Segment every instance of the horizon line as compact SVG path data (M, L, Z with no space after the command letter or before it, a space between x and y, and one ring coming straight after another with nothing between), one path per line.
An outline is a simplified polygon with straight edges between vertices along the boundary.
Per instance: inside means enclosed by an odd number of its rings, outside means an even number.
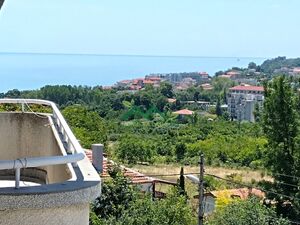
M252 56L203 56L183 55L151 55L131 54L110 54L90 53L56 53L36 52L0 52L0 54L9 54L32 55L74 55L80 56L78 55L85 56L115 56L134 57L170 57L177 58L231 58L246 59L250 58L261 59L265 59L274 58L272 57Z

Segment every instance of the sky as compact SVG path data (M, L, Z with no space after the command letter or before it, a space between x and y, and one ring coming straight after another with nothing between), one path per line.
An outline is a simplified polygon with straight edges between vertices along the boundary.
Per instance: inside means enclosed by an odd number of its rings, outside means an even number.
M73 54L97 54L130 55L186 56L233 57L274 57L278 56L299 57L300 53L299 39L300 35L300 0L294 0L154 0L25 0L6 0L0 12L0 52L54 53Z

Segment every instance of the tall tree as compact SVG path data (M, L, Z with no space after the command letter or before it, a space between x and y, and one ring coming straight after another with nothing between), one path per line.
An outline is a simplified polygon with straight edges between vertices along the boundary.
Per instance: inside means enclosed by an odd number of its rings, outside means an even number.
M278 191L285 195L293 197L298 192L297 187L299 181L292 176L300 176L299 161L300 150L297 145L298 125L298 120L296 110L296 106L295 95L290 85L284 77L280 76L272 81L265 85L265 97L263 117L263 129L268 141L268 149L266 157L266 165L274 175L277 193ZM277 198L279 202L284 202L287 200L292 201L288 198L283 199L278 196L272 196ZM281 213L287 213L278 204ZM279 174L286 174L290 176L284 176Z
M216 108L216 115L218 116L222 116L222 110L219 98L217 101Z
M179 188L179 192L181 195L185 195L186 194L185 191L185 183L184 172L183 167L181 167L179 181L178 180Z

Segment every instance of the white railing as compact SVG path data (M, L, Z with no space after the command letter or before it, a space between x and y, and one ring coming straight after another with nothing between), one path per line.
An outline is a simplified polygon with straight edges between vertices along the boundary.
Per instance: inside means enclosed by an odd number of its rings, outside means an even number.
M77 166L77 162L84 159L85 155L78 141L69 127L64 118L57 107L53 102L44 100L30 99L0 99L0 104L20 104L23 112L25 112L26 105L34 114L39 112L33 112L28 104L33 104L50 106L52 108L53 122L57 127L62 136L62 141L66 143L66 150L69 155L56 156L38 157L17 159L13 160L0 160L0 170L9 169L15 170L15 188L19 189L20 179L20 169L28 167L36 167L54 165L70 163L73 163L74 166Z

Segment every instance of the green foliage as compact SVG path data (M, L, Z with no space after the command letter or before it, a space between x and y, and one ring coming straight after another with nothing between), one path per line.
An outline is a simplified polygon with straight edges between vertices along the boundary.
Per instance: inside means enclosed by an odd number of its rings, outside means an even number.
M220 117L221 115L222 117L222 111L221 106L219 98L217 101L216 108L216 115Z
M290 59L285 58L287 57L278 57L276 58L264 61L261 66L262 73L263 72L269 74L275 73L274 72L275 70L284 67L296 67L300 66L300 58Z
M186 145L183 143L178 143L175 147L176 158L178 162L182 160L184 158L186 151Z
M291 176L300 176L300 168L299 164L300 152L298 139L299 135L299 128L298 115L296 112L297 105L296 104L296 96L287 80L281 76L268 83L265 88L266 90L266 98L264 103L263 126L265 134L268 140L268 151L266 151L266 165L273 174L277 188L277 192L279 192L289 196L294 196L299 194L298 188L294 188L298 186L298 181ZM297 201L293 204L295 209L286 211L284 206L278 208L280 212L290 216L292 218L299 218L298 213L299 215L299 204ZM284 199L289 201L289 198L279 198L279 195L274 197L283 203ZM278 175L278 173L291 175L289 176L284 176ZM287 183L292 185L286 185L282 183Z
M151 200L149 196L142 197L135 201L130 204L130 206L127 210L123 210L119 217L111 217L106 220L93 219L97 221L91 224L93 225L109 225L113 224L118 225L140 225L144 224L151 225L170 225L168 224L177 225L196 225L196 221L191 209L186 203L185 197L179 196L177 192L173 192L168 195L166 199L155 201Z
M88 111L85 107L78 105L70 106L65 108L62 112L67 121L71 127L76 137L81 141L81 145L86 148L90 148L92 144L97 143L101 143L106 144L107 136L107 132L106 127L104 122L99 115L95 112Z
M173 92L173 88L171 84L166 82L163 82L160 86L159 90L162 95L168 98L172 98L174 94Z
M196 224L195 217L193 214L192 209L187 205L186 198L182 196L175 190L173 190L168 194L166 199L153 201L150 196L139 194L137 190L130 186L127 179L122 176L120 172L116 172L113 177L112 180L103 184L102 193L100 197L96 199L91 208L90 221L90 225L109 225L113 224L118 225L137 225L141 224L158 225L166 225L170 224L179 225L191 225Z
M258 200L254 198L250 198L249 200L243 201L234 201L228 205L223 208L223 209L218 211L208 220L207 225L221 225L219 224L226 225L291 225L287 220L277 217L276 213L272 209L264 207Z
M185 182L184 171L183 167L181 167L179 181L178 179L179 194L184 195L186 194L185 189Z
M99 218L103 219L107 219L113 217L117 219L121 217L123 211L129 208L131 203L137 199L137 194L133 187L129 184L129 180L123 176L119 168L113 167L109 173L113 178L109 181L106 180L103 184L102 189L101 196L96 199L92 205L92 209L94 220L96 220L95 215Z
M143 140L141 137L133 135L124 135L120 140L116 149L115 153L119 159L130 164L132 164L138 162L152 162L154 154L153 149L154 144L155 143L150 140Z

